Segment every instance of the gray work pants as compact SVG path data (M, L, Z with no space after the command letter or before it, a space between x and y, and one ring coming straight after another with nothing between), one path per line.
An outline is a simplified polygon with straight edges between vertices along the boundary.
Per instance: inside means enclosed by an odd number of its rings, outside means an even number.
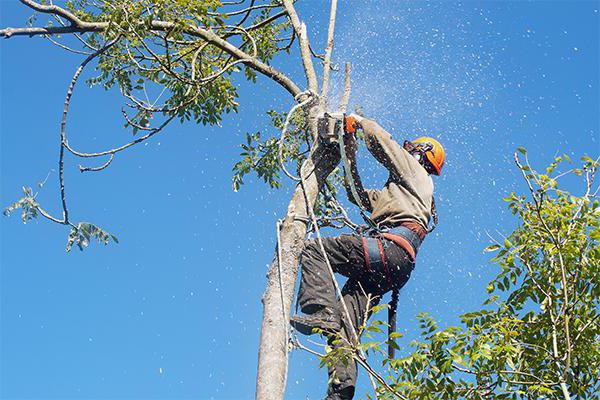
M359 327L370 314L367 308L368 297L372 297L368 306L376 306L384 294L396 287L401 288L408 281L414 265L405 250L390 241L382 240L386 243L384 252L389 272L381 271L367 268L361 237L353 235L343 235L339 236L323 238L323 244L333 271L349 278L342 289L342 294L355 330ZM310 314L320 306L324 306L338 313L343 324L342 334L352 339L352 332L346 321L343 308L336 296L335 289L323 254L317 241L309 240L301 255L302 274L298 299L298 304L302 311ZM329 368L330 384L328 390L328 399L352 399L357 379L357 367L355 362L351 360L347 363L339 363Z

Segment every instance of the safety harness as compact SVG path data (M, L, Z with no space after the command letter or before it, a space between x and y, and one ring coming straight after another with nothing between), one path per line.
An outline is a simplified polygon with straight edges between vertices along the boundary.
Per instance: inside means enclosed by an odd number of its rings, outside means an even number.
M437 224L438 220L434 202L432 198L432 214L434 221L433 227L420 235L412 229L403 225L392 228L380 227L369 217L356 188L351 171L350 163L347 157L343 136L347 131L345 115L339 125L337 132L340 154L344 164L345 177L355 202L359 206L360 215L368 226L355 230L356 234L361 236L366 267L369 272L383 275L392 291L392 298L389 304L388 315L388 341L388 356L394 359L395 349L391 335L396 329L396 314L399 291L398 284L393 282L385 255L385 250L389 245L389 240L406 251L413 265L416 259L416 255L426 234L431 232ZM426 147L418 147L414 146L411 150L423 153L430 149Z
M362 235L363 250L367 269L371 272L379 272L385 276L390 287L394 286L391 281L390 272L385 256L385 250L389 243L385 239L394 243L404 249L414 264L417 252L423 240L416 232L405 226L400 226L391 230L383 229L376 231L369 231L368 236Z

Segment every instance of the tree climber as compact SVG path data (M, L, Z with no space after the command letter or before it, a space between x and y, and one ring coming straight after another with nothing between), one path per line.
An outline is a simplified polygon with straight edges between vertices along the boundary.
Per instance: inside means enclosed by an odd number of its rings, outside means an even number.
M323 245L333 271L349 278L341 291L356 333L370 313L370 308L376 305L384 294L392 290L394 312L399 289L405 285L414 269L416 253L428 231L430 217L437 224L432 181L430 174L439 175L445 159L445 152L439 141L424 136L411 142L406 140L401 147L378 123L354 114L344 118L344 146L350 173L346 172L345 186L349 200L358 206L371 228L367 235L345 234L340 236L323 238ZM347 326L345 311L336 296L335 288L319 244L314 240L309 240L301 255L302 274L298 298L298 303L304 316L295 315L291 319L291 323L301 334L310 335L318 328L329 335L330 345L336 335L352 340L352 328ZM356 165L357 144L354 134L359 127L363 129L367 148L377 161L384 165L389 172L389 177L382 190L364 189ZM327 396L330 400L353 399L357 375L357 364L351 360L347 363L340 362L328 368L330 380Z

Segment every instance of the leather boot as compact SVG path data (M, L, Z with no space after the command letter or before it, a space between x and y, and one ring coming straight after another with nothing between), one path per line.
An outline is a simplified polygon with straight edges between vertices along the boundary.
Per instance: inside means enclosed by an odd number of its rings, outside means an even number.
M297 315L291 317L290 323L296 330L305 335L310 335L314 333L314 329L320 329L329 334L337 334L341 329L340 318L338 314L326 308L323 308L310 315L301 316Z

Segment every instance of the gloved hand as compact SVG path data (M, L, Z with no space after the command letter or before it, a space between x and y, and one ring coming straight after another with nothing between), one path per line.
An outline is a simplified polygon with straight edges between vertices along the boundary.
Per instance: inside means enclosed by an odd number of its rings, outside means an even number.
M346 134L348 134L353 135L356 131L356 129L360 127L360 123L357 119L356 117L362 118L354 114L350 114L350 115L344 117L344 130Z

